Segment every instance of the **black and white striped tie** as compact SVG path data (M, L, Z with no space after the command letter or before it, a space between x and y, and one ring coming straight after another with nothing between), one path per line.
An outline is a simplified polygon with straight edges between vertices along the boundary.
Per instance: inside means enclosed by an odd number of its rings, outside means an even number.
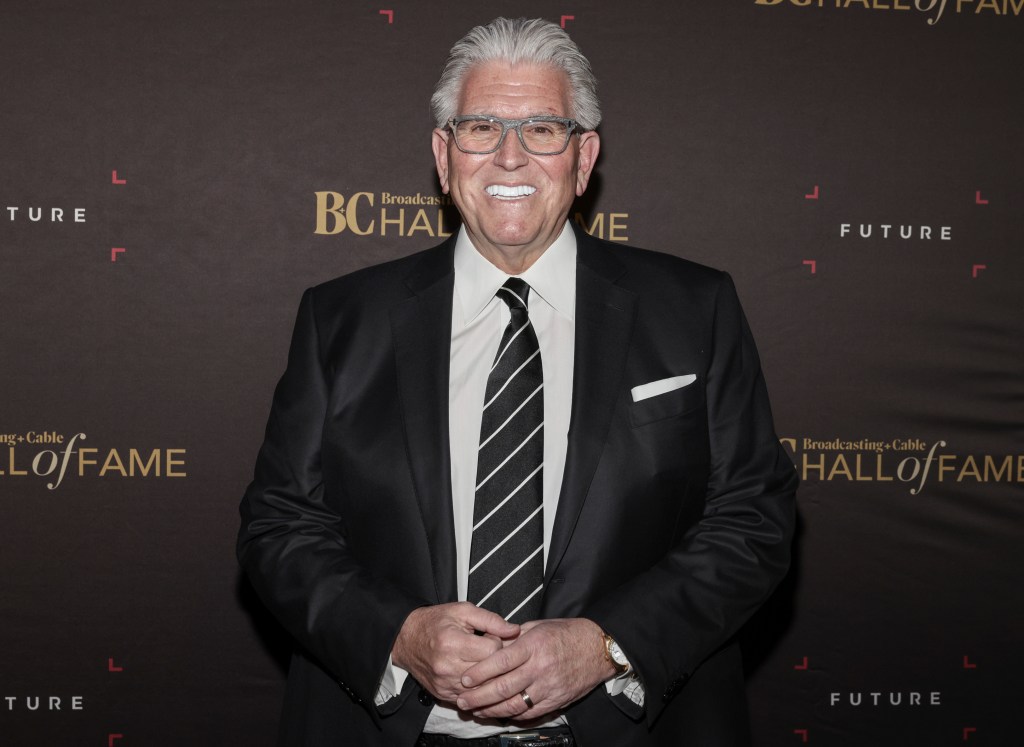
M543 573L543 370L537 337L526 310L530 285L517 278L510 278L496 294L510 306L511 314L487 381L478 458L468 590L468 600L516 623L534 619L539 616Z

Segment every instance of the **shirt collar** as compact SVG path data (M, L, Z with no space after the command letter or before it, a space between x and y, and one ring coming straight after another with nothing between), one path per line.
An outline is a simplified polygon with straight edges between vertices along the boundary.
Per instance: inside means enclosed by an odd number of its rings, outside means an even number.
M574 319L576 284L576 236L567 220L558 237L525 272L518 276L528 283L531 289L559 313L570 320ZM456 297L461 306L465 323L468 324L478 316L495 296L498 290L510 276L489 262L475 249L463 225L459 230L454 255Z

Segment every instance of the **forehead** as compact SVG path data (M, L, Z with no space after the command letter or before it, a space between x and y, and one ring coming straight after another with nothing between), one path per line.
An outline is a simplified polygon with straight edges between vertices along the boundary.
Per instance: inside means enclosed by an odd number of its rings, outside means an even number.
M512 65L506 62L493 61L477 65L469 71L464 81L459 104L459 112L466 114L481 113L513 118L542 114L569 116L570 104L568 78L561 69L546 65L526 64Z

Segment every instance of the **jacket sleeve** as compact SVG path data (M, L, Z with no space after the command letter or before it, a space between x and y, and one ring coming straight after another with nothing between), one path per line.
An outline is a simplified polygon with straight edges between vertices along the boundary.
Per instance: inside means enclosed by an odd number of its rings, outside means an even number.
M341 688L377 718L374 698L394 641L405 619L414 608L428 603L375 576L352 556L342 529L341 517L325 501L321 455L324 424L331 392L315 312L315 290L307 290L301 302L289 352L287 368L276 389L264 440L258 456L253 479L240 503L241 525L237 546L238 558L251 583L269 610L297 641L338 682Z
M696 667L731 638L774 589L788 569L795 518L796 471L777 440L755 345L730 278L723 273L714 299L713 322L705 380L709 453L708 480L702 514L682 532L663 559L585 608L583 615L595 621L619 642L642 679L646 691L645 717L652 725L668 701L681 690Z

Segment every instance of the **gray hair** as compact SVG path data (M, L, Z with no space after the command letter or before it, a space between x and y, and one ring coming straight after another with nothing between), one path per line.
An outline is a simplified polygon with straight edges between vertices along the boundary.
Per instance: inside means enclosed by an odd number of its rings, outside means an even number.
M453 46L431 99L431 109L437 127L443 128L449 119L457 114L458 103L465 77L475 65L492 61L503 61L513 65L522 63L549 65L561 70L568 76L572 111L570 116L578 122L583 130L595 130L601 121L600 105L596 93L597 82L589 62L565 31L557 25L542 19L508 19L500 17L486 25L473 28Z

